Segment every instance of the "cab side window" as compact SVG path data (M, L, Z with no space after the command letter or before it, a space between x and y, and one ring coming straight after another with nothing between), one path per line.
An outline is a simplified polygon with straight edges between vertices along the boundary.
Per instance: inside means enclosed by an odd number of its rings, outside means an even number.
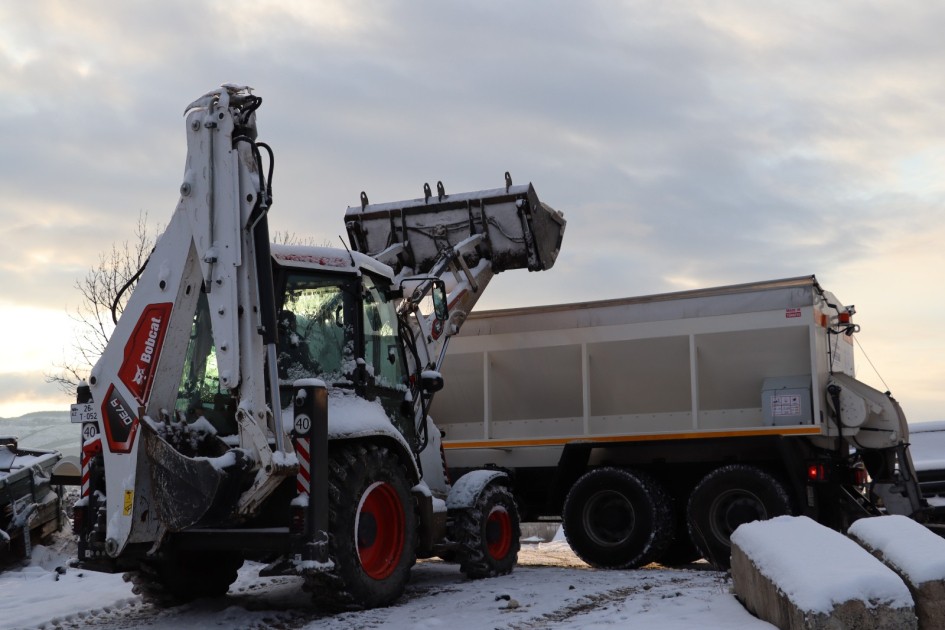
M395 308L369 278L365 276L364 281L363 309L364 357L368 371L377 387L406 390L404 362L398 337L398 322Z

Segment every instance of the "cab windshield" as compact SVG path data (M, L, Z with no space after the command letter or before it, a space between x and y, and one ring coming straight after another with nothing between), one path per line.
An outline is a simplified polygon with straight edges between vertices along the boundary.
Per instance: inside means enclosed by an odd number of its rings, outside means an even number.
M349 383L356 367L354 341L355 293L351 283L332 277L303 274L288 274L283 302L277 314L279 333L277 366L281 386L287 387L300 378L320 378L329 384Z

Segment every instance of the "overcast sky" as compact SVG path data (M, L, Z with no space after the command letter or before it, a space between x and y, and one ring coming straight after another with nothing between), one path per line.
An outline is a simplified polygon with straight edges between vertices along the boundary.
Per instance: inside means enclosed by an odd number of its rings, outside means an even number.
M543 201L564 212L569 223L558 264L548 273L511 272L495 279L479 306L493 308L618 297L811 274L858 311L859 340L911 420L945 419L945 72L945 5L940 2L604 2L284 1L0 1L0 417L42 409L67 409L70 401L42 379L71 347L69 311L80 302L73 285L111 244L131 238L140 211L156 224L166 222L177 202L185 152L183 109L193 99L225 81L250 85L265 100L257 117L261 136L276 152L274 228L337 243L345 209L365 190L373 202L419 197L424 182L443 181L448 192L498 187L508 169L516 183L533 182ZM885 390L861 355L860 378Z

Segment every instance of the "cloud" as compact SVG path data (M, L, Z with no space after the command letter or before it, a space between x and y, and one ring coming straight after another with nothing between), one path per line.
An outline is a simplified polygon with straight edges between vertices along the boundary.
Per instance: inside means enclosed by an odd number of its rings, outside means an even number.
M0 418L18 417L26 413L43 410L67 410L72 401L61 392L55 385L49 384L44 381L44 373L40 371L24 371L15 373L5 372L0 372Z
M491 285L483 304L493 307L584 300L815 273L847 278L846 269L885 267L920 281L929 274L903 252L938 247L913 235L941 222L945 152L940 113L945 87L936 74L945 52L945 10L932 1L899 6L803 2L780 6L733 0L711 3L525 1L513 3L239 1L142 5L97 0L79 5L42 1L0 7L0 131L4 138L0 207L0 280L6 299L49 309L74 304L70 287L111 243L131 237L139 211L146 210L154 223L165 223L176 202L185 154L182 107L206 90L227 80L251 84L265 100L258 117L262 137L276 149L274 227L326 241L343 232L342 213L365 189L373 202L418 197L424 181L444 181L448 192L495 187L508 169L516 182L534 181L542 200L566 213L569 223L560 260L551 274L507 274ZM945 350L945 339L937 335L932 346ZM937 301L933 316L945 316Z

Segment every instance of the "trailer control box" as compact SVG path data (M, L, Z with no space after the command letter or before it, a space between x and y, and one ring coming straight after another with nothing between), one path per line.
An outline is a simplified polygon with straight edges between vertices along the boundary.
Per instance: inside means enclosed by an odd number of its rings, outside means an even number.
M770 426L813 424L811 397L811 378L808 374L799 376L777 377L764 379L762 393L762 409L764 424Z

